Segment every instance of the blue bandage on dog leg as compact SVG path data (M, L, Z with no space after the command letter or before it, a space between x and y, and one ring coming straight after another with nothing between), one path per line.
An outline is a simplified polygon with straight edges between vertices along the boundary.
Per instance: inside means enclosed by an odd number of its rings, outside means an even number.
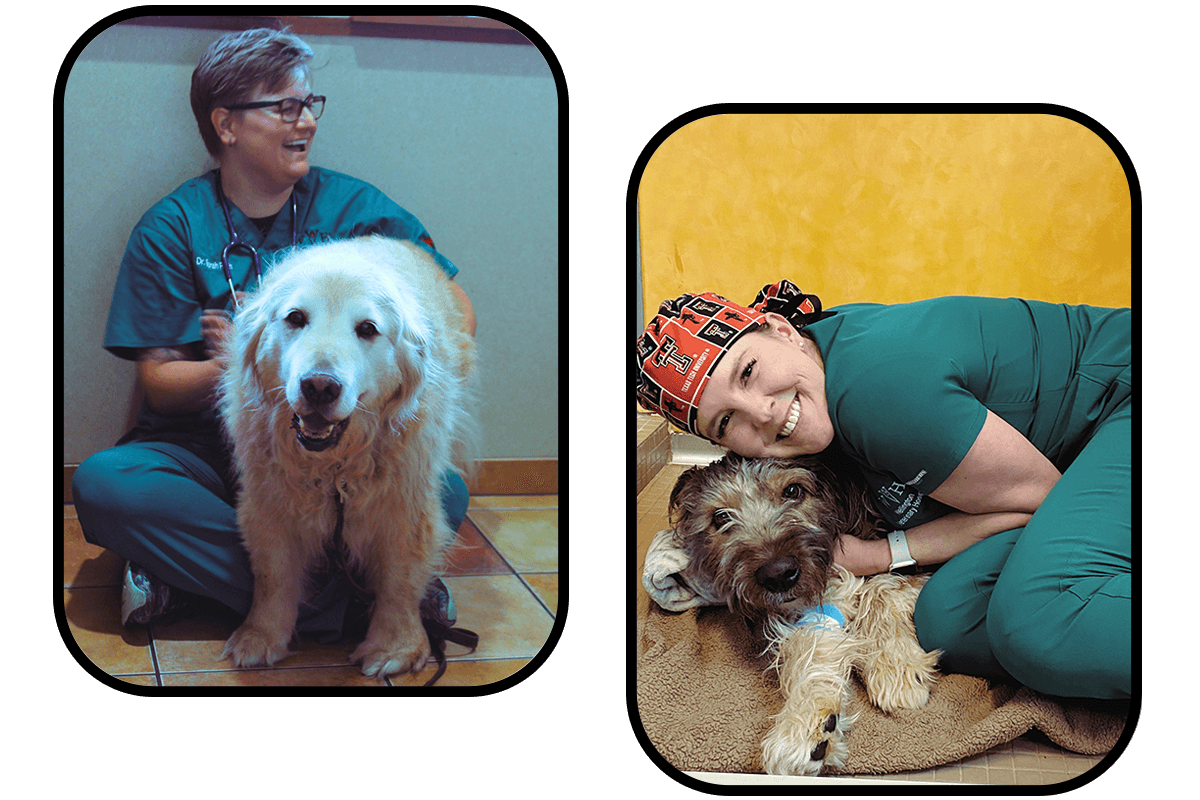
M796 626L807 625L815 625L824 627L837 628L844 627L845 623L844 615L834 606L830 604L821 604L823 605L806 610L796 622Z

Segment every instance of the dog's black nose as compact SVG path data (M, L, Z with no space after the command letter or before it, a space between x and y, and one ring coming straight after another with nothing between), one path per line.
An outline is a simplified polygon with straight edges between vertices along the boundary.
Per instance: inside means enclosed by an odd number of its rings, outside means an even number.
M319 373L315 373L301 379L301 390L304 398L313 409L317 410L325 408L337 401L340 396L342 386L338 380L331 375Z
M759 568L755 574L756 582L763 588L773 592L784 592L790 589L797 583L800 574L798 562L790 557L784 557L775 560Z

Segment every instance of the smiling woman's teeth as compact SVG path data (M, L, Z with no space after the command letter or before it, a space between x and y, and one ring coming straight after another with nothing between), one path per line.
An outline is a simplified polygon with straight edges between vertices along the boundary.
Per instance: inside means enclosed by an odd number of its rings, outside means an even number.
M791 435L795 428L799 419L799 399L796 397L789 408L787 420L779 434L778 438L782 439Z

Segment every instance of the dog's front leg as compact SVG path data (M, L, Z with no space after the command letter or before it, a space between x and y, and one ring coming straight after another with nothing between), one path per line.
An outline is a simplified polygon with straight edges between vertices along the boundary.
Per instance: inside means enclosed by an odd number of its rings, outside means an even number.
M846 714L846 705L850 695L850 675L855 656L855 642L839 627L827 627L819 625L786 626L780 622L771 633L777 647L776 666L784 699L783 707L763 742L763 762L767 773L787 775L816 775L826 766L842 766L848 753L845 737L852 721Z
M431 656L430 644L419 617L419 603L424 586L429 576L423 581L414 565L394 564L372 569L372 584L375 594L375 603L366 637L350 656L351 663L360 663L364 675L383 677L387 675L421 671Z
M395 536L379 535L373 538L373 553L364 560L375 601L366 637L350 656L351 663L361 663L363 675L383 677L387 675L421 671L431 656L431 647L419 615L419 603L427 584L433 575L432 564L440 549L435 545L440 534L435 527L441 520L427 513L411 523L414 527L398 542Z
M240 667L271 666L290 655L288 647L296 622L303 586L306 564L297 549L285 543L287 537L283 537L270 547L251 552L251 565L254 578L252 606L247 618L226 643L221 657L231 657L235 665Z
M926 653L919 644L913 622L913 612L918 594L928 576L909 578L893 575L881 575L868 580L863 587L856 617L851 624L851 631L863 642L859 665L868 696L873 703L886 713L924 707L937 677L937 663L940 652Z

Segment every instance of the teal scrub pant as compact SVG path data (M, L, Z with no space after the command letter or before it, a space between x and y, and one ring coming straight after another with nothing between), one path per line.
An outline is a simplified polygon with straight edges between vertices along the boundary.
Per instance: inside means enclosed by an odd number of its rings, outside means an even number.
M1047 695L1125 700L1131 696L1132 620L1131 486L1132 414L1130 397L1102 422L1025 527L979 541L940 567L921 593L913 616L919 639L925 650L943 649L942 670L994 679L1014 680Z
M179 445L159 442L132 442L99 452L83 462L75 472L72 488L78 518L86 540L133 562L172 587L215 600L244 616L250 610L253 582L248 556L242 544L236 522L235 497L220 472L205 460ZM356 598L349 577L335 573L301 608L296 630L321 642L337 641L348 623L363 613L363 602ZM442 489L443 510L453 530L457 530L464 520L470 496L460 476L447 472Z

